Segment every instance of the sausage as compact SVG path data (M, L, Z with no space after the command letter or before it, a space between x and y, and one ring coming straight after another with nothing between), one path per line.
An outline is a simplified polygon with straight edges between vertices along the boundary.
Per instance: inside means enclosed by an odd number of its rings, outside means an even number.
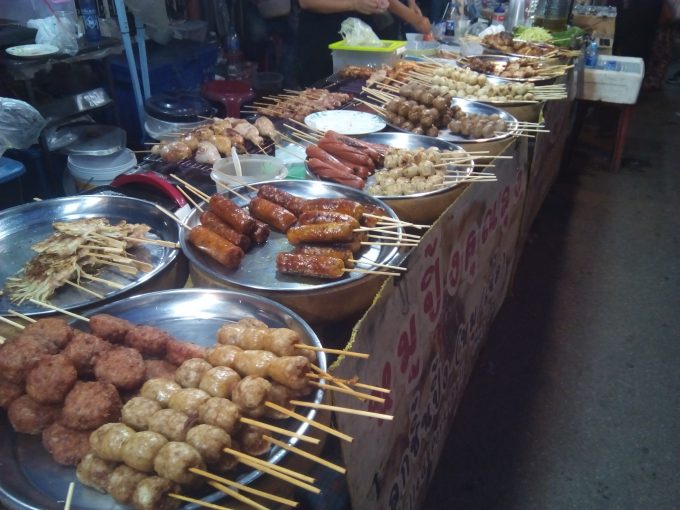
M374 227L378 224L379 218L372 217L374 216L384 216L388 215L385 209L377 205L371 204L364 204L364 215L361 220L362 225L370 227ZM373 215L371 216L367 216L368 214Z
M318 144L319 147L339 159L346 163L356 164L367 167L374 171L375 168L375 164L371 158L360 149L355 148L340 142L321 139Z
M200 216L200 223L204 226L240 248L246 253L251 247L251 240L248 236L241 234L232 228L212 212L208 210Z
M324 139L326 138L339 141L353 147L367 149L367 153L376 164L382 164L382 160L388 148L388 146L384 144L378 144L367 142L363 140L351 137L330 130L325 133ZM376 154L377 154L378 159L374 159Z
M209 206L211 211L228 224L239 233L247 235L251 234L254 230L256 226L254 219L251 217L242 209L235 204L230 199L218 194L210 196Z
M285 233L297 220L297 217L291 212L280 205L258 196L252 199L249 205L249 208L252 216L266 223L277 230Z
M311 159L317 159L329 166L337 169L338 171L349 172L364 178L373 173L374 167L372 168L359 164L355 161L342 159L339 155L335 156L316 145L311 145L306 148L307 157Z
M353 240L354 230L351 224L334 222L335 223L329 223L305 225L300 225L292 227L288 230L287 235L288 241L295 246L304 243L329 243L348 242Z
M302 208L306 200L279 189L272 185L264 184L258 188L258 196L259 196L277 204L287 209L297 216L302 212Z
M319 199L313 199L306 202L304 209L306 211L319 210L340 212L351 216L360 221L365 210L363 204L352 200L339 198L321 198Z
M321 178L327 179L357 189L364 189L365 184L364 180L352 173L351 170L342 170L324 163L316 158L313 158L307 161L308 166L311 172Z
M343 260L345 267L350 268L354 267L354 262L350 262L353 260L353 254L351 250L347 248L328 246L322 246L306 244L296 247L292 253L297 254L317 255L334 257Z
M234 269L238 268L244 256L243 250L205 227L201 226L197 226L191 229L188 240L198 249L229 269Z
M353 228L360 228L360 223L352 216L337 211L319 210L314 210L312 211L304 211L298 218L298 224L300 225L324 223L335 222L348 223L352 224Z
M270 234L270 230L269 226L265 223L261 221L256 219L256 227L254 231L250 234L252 239L255 243L259 245L264 244L267 240Z
M336 279L343 276L345 267L343 260L335 257L295 253L278 252L276 260L276 268L280 273L329 279Z

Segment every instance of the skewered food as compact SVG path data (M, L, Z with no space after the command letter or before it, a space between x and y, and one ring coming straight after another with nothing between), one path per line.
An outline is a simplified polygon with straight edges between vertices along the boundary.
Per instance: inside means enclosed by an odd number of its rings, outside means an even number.
M99 381L111 383L120 390L127 391L136 389L143 383L145 375L145 366L142 356L138 350L128 347L116 347L101 354L97 360L94 368L95 376Z
M285 208L298 217L301 214L305 200L301 198L279 189L274 186L266 184L262 184L258 189L258 196L275 203Z
M69 358L61 354L44 356L31 370L27 375L26 382L26 393L37 402L45 404L58 404L62 402L75 383L78 377L78 373Z
M267 102L264 106L258 106L255 110L259 113L276 117L293 119L302 122L307 115L315 112L335 109L341 106L350 100L351 96L344 93L330 92L326 89L308 88L294 94L283 98L273 97L266 97L262 99Z
M106 314L96 314L90 317L90 321L89 324L92 334L113 343L122 343L129 330L135 326L128 321Z
M213 368L213 366L203 358L194 358L186 361L179 366L175 374L175 381L183 387L186 388L198 388L203 377L206 372Z
M24 382L26 375L30 370L40 359L44 355L48 352L45 346L34 339L30 337L21 336L13 341L3 344L0 348L0 370L4 379L10 382L20 384Z
M79 481L85 485L93 488L102 493L106 493L109 486L117 464L114 462L104 460L89 451L78 464L76 471L76 475Z
M199 163L204 163L212 165L216 161L220 159L221 157L220 153L217 148L214 144L207 141L202 141L198 143L194 157L195 161Z
M249 209L253 217L263 221L280 232L287 232L289 228L295 224L297 220L296 216L292 212L281 206L264 198L257 196L252 199L249 204Z
M197 226L191 229L188 239L195 247L217 261L228 269L234 269L238 268L244 255L243 250L212 231L202 226Z
M483 44L491 48L510 54L515 54L540 57L555 53L558 49L551 45L534 43L515 39L511 33L507 32L499 32L501 33L487 35L482 40Z
M60 411L59 406L40 404L27 395L23 395L12 401L8 408L8 418L14 430L17 432L34 435L39 434L59 417Z
M93 374L95 365L100 356L105 352L113 348L112 344L98 336L81 331L74 332L72 340L64 347L63 354L72 362L76 369L79 376L89 376Z
M130 467L125 464L122 464L115 468L110 477L109 483L107 490L114 500L123 504L131 504L134 492L139 483L147 478L147 474ZM81 479L81 482L87 485L87 482Z
M140 396L136 396L131 399L122 407L121 414L121 421L136 431L149 429L148 424L151 416L162 408L161 404L155 400Z
M65 426L58 421L52 424L43 430L42 435L42 443L44 448L50 453L52 457L58 464L66 466L76 466L80 461L90 450L89 441L89 431L74 430Z
M107 423L94 430L89 436L89 445L92 451L100 458L104 460L122 462L122 448L126 441L135 434L134 430L128 426L122 423Z
M178 391L181 390L181 386L172 380L158 378L147 380L140 389L140 395L146 398L158 402L162 407L167 407L171 397Z
M179 507L179 501L168 496L168 494L179 492L180 486L176 483L164 478L156 476L151 476L140 481L136 486L132 496L132 501L133 505L136 510L173 510Z
M246 253L251 247L251 240L248 236L239 233L222 220L210 210L208 210L201 214L200 221L202 225L240 248Z
M119 420L122 404L118 393L113 385L109 383L95 381L93 382L78 382L65 398L62 414L62 421L66 426L80 430L89 430L94 429L106 423Z
M300 253L291 253L279 252L276 261L277 271L287 274L327 279L336 279L342 277L345 271L345 265L342 259L330 256L319 255Z

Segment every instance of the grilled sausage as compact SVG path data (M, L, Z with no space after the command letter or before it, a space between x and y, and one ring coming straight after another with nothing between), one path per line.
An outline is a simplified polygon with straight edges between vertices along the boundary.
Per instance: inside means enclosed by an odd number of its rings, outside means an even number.
M340 212L351 216L360 221L365 210L363 204L349 199L335 198L321 198L309 200L305 203L304 211L320 210Z
M248 236L241 234L232 228L211 211L205 211L200 217L200 223L204 226L240 248L246 253L251 247L251 240Z
M305 244L295 248L295 250L291 253L298 254L314 255L321 256L334 257L343 260L345 267L350 268L354 267L354 263L349 261L353 260L353 254L351 250L347 248L328 246L322 246Z
M343 260L335 257L281 252L277 254L276 263L277 270L282 273L296 275L328 279L336 279L343 276L345 267Z
M306 200L279 189L272 185L264 184L258 188L258 196L259 196L277 204L287 209L297 216L302 212L302 208Z
M275 203L260 197L255 197L250 201L249 208L252 216L266 223L277 230L284 233L297 221L297 217L291 212L285 208Z
M334 211L315 210L313 211L304 211L298 218L298 224L302 225L334 222L349 223L355 228L360 228L360 223L352 216L340 212Z
M349 170L338 169L337 167L331 166L315 158L311 158L307 162L310 171L319 177L325 179L358 189L363 189L365 185L365 181L359 177L355 175Z
M238 268L243 258L244 254L243 250L205 227L198 226L191 229L189 236L189 241L201 251L229 269L234 269Z
M269 226L265 223L261 221L256 219L256 227L254 231L250 234L252 239L255 243L259 245L264 244L267 240L270 234L270 230Z
M209 203L210 210L239 233L246 235L251 234L255 229L256 225L254 219L247 214L243 209L239 207L231 200L219 194L211 195Z
M337 243L348 242L353 239L354 230L351 224L345 223L334 222L330 223L303 225L298 225L290 228L287 233L287 237L289 242L294 245L298 245L304 243Z
M324 139L321 139L318 144L319 147L347 164L355 164L367 167L371 169L371 171L375 170L375 164L371 158L362 150L345 144L341 142Z

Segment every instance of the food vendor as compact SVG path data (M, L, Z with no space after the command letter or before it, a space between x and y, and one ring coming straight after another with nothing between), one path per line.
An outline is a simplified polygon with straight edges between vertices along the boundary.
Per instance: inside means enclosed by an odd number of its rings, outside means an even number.
M301 86L307 86L323 78L332 74L332 57L328 45L340 39L339 31L342 21L349 17L356 17L368 23L381 39L396 39L399 33L398 25L393 15L412 25L420 32L426 34L430 32L431 28L429 20L421 14L414 1L407 6L399 0L299 0L301 10L299 20L296 50L297 60L297 78Z

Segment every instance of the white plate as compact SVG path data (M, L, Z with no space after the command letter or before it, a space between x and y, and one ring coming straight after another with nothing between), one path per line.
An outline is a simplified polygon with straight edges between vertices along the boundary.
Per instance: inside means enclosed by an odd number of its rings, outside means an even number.
M371 113L351 110L327 110L308 115L304 120L305 124L310 127L322 131L332 130L342 134L353 135L373 133L380 131L386 126L386 122L379 116Z
M59 52L59 48L53 45L47 44L26 44L28 45L23 45L6 48L6 52L14 57L29 58L37 58L55 54Z

